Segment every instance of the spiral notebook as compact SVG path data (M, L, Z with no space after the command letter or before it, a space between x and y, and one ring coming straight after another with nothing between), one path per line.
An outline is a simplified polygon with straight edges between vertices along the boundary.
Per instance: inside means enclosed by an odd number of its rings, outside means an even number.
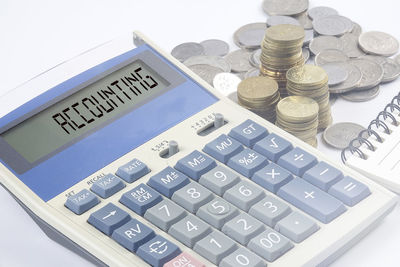
M367 129L361 132L358 137L352 140L347 148L342 151L342 159L345 164L350 166L372 179L388 188L390 190L400 194L400 91L385 108L378 115L376 119L372 120ZM350 156L345 156L349 154L350 152Z

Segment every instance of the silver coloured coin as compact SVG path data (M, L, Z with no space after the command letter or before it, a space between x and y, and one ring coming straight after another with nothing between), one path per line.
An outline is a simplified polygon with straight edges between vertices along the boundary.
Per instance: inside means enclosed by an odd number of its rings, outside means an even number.
M307 10L309 5L309 1L307 0L264 0L263 4L263 8L264 12L271 16L276 15L286 15L290 16L299 14L306 11Z
M332 36L319 36L317 37L316 37L310 42L309 47L312 54L316 55L320 53L320 52L324 50L331 49L343 50L344 46L343 41L339 38Z
M347 33L340 37L344 44L344 48L343 50L346 55L351 58L357 58L361 56L365 55L365 54L360 48L358 44L358 36L352 33Z
M205 40L199 43L202 45L204 49L204 54L207 56L218 56L222 57L229 53L229 44L224 41L216 39L208 39L210 40Z
M313 28L312 21L309 17L306 11L294 16L293 17L298 20L301 26L306 30L312 30Z
M215 76L213 80L213 84L214 88L218 90L219 92L225 96L228 96L232 94L237 92L237 87L241 80L237 75L231 73L223 72L224 73L219 73Z
M251 77L255 77L260 76L260 69L258 68L254 68L250 69L247 73L246 71L245 78L246 79Z
M314 38L314 30L310 29L311 30L305 30L305 36L303 46L305 46L309 44Z
M362 74L362 78L360 83L357 87L357 90L366 90L376 86L381 82L383 77L384 71L381 65L373 61L366 59L358 58L360 59L353 59L349 60L349 63L354 65L356 66L361 70Z
M244 72L234 73L236 76L242 80L246 79L245 78L245 76L247 72L248 71Z
M342 83L335 86L330 86L329 89L330 93L337 94L348 92L353 90L358 86L361 81L362 77L362 73L360 69L358 67L347 62L337 62L336 64L343 66L341 67L345 69L346 69L348 74L348 78Z
M252 53L248 51L243 49L239 49L237 50L232 52L228 54L225 58L227 62L231 65L231 71L234 72L246 72L253 67L250 65L249 58L251 54Z
M292 17L288 16L282 16L278 15L280 16L271 16L267 18L267 27L275 26L276 25L287 24L300 26L300 25L299 21Z
M262 50L263 49L258 49L254 51L253 51L250 56L249 59L250 64L256 68L259 68L261 64L261 59L260 61Z
M352 31L354 23L349 19L345 17L337 15L332 15L330 16L324 17L317 19L313 20L313 27L316 32L321 35L336 36L340 36L344 34Z
M336 62L330 62L332 63L327 63L320 66L326 71L326 72L328 75L328 84L329 86L333 86L344 82L348 78L348 74L347 70L340 65L341 64L336 64Z
M332 107L336 102L338 98L337 95L333 94L330 94L329 101L329 105Z
M343 51L336 49L327 49L320 52L320 53L316 55L314 60L315 64L315 65L320 66L328 63L335 62L345 62L350 59L349 58Z
M357 36L360 36L362 32L362 30L361 26L357 23L353 22L353 31L352 29L351 33Z
M308 10L308 16L313 20L329 16L333 15L337 15L339 14L338 11L330 7L322 6L317 6L319 7L315 7Z
M198 43L192 42L186 42L188 43L183 43L179 45L172 49L171 54L174 57L180 61L183 62L189 58L193 56L204 55L204 50L203 46Z
M391 56L397 53L399 49L399 44L397 40L392 36L386 33L377 31L372 31L363 33L359 37L359 44L362 50L363 50L367 53L376 55L387 56Z
M396 63L400 65L400 54L398 55L393 59L396 61Z
M323 134L323 138L326 143L331 146L339 149L343 149L347 147L351 141L357 137L359 133L365 129L363 126L354 123L348 122L344 122L340 123L336 123L326 128Z
M187 67L190 69L195 73L198 75L209 84L212 85L214 77L219 73L222 73L223 71L222 69L212 66L204 64L200 64L198 65L194 65Z
M234 34L234 42L237 46L241 48L252 49L256 49L260 48L265 34L265 30L267 29L266 23L252 23L243 26L237 30Z
M355 102L363 102L368 101L374 98L379 95L380 90L380 86L378 85L376 86L371 88L367 90L359 91L353 91L339 95L342 96L340 97L348 101Z
M370 55L366 55L361 58L364 58L373 61L379 64L383 67L384 73L382 80L382 83L390 82L393 81L399 77L400 73L400 66L394 59L381 56Z
M193 56L195 57L191 57L183 62L185 65L189 67L195 65L208 65L221 69L225 72L229 72L231 71L231 67L229 63L223 58L218 56Z
M308 48L303 47L302 50L303 57L305 62L307 62L310 57L310 52Z

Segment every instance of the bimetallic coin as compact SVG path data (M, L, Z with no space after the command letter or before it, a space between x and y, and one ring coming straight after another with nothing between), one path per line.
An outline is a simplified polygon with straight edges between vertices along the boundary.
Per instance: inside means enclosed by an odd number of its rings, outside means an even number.
M345 62L350 59L349 58L343 51L335 49L326 49L317 54L314 60L315 64L316 65L320 66L328 63L335 62Z
M370 89L361 91L353 91L339 95L344 99L353 102L363 102L368 101L374 98L379 95L380 90L380 86L378 85Z
M341 123L337 123L330 126L325 130L323 134L323 138L326 143L331 146L339 149L343 149L347 147L351 141L357 137L359 133L365 129L365 128L360 125L354 123L348 122L343 122Z
M300 26L300 23L295 18L288 16L271 16L267 18L267 26L269 27L282 24L288 24Z
M353 59L349 60L349 63L354 65L356 66L361 70L362 74L362 78L360 84L357 86L357 90L366 90L376 86L382 81L383 76L384 72L383 67L379 64L373 61L365 59L360 58L358 59Z
M298 20L301 26L306 30L312 30L313 28L312 21L309 17L306 11L294 16L293 17Z
M234 74L225 72L223 73L219 73L214 77L213 81L213 85L215 89L216 89L222 94L226 96L230 96L232 93L236 94L238 85L241 81L241 79Z
M349 19L345 17L337 15L332 15L330 16L324 17L317 19L313 20L313 25L314 29L317 33L321 35L336 36L340 36L344 34L352 31L353 27L353 22Z
M328 79L328 84L329 86L333 86L345 82L348 77L348 73L346 69L341 67L341 65L334 62L330 62L332 63L327 63L321 66L326 72L329 78Z
M387 57L393 55L397 53L399 49L399 44L397 40L392 36L386 33L377 31L371 31L363 33L359 36L359 44L362 50L363 50L367 53L376 55L387 56Z
M253 51L250 56L249 59L249 63L250 61L251 65L257 68L260 68L261 63L260 56L261 58L262 49L258 49L254 51Z
M313 20L329 16L333 15L337 15L339 14L338 11L330 7L322 6L317 6L319 7L315 7L308 10L308 16Z
M229 44L224 41L216 39L210 39L201 42L200 45L202 45L204 49L204 54L207 56L218 56L222 57L226 55L229 51Z
M330 93L337 94L344 93L352 90L356 88L361 81L362 77L362 73L360 69L358 67L347 62L339 62L335 64L337 64L342 66L342 68L346 69L348 74L348 78L342 83L334 86L330 86L329 89Z
M180 61L183 62L189 58L193 56L204 55L204 50L203 46L198 43L190 42L186 42L188 43L184 43L177 46L171 51L171 55Z
M246 79L247 79L251 77L255 77L260 76L260 69L258 68L254 68L250 69L247 73L246 71L245 78Z
M252 23L243 26L237 30L234 34L234 42L238 47L242 48L251 49L255 49L260 48L261 44L263 40L266 28L267 28L266 23Z
M311 41L309 47L312 54L316 55L320 53L322 51L328 49L332 49L343 50L344 46L344 45L343 41L339 38L332 36L318 36Z
M214 77L219 73L223 72L223 70L219 68L208 65L202 64L198 64L200 65L194 65L187 67L190 69L195 73L198 75L209 84L212 85Z
M343 51L348 57L353 58L357 58L364 55L365 53L359 48L358 41L358 36L352 33L347 33L342 36L339 38L343 41L344 45Z
M302 48L302 52L304 60L304 62L307 62L310 57L310 52L308 48Z
M231 67L229 63L223 58L218 56L193 56L195 57L191 57L183 62L186 66L201 65L208 65L221 69L225 72L229 72L231 71Z
M286 16L296 15L306 11L307 10L309 5L309 1L307 0L264 0L263 4L263 8L264 12L271 16L276 15L288 15Z
M252 68L249 61L249 56L252 54L248 51L243 49L239 49L237 50L232 52L228 54L225 58L227 62L231 65L231 68L232 72L246 72L250 69Z

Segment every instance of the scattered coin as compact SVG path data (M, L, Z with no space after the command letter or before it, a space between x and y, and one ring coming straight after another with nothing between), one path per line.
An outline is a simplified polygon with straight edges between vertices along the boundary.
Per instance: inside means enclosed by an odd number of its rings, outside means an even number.
M200 64L198 65L194 65L187 67L190 69L195 73L198 75L209 84L212 85L214 77L219 73L223 72L223 70L219 68L212 66L204 64Z
M234 34L234 42L238 47L242 48L251 49L255 49L260 48L260 44L261 44L265 33L266 27L267 29L266 23L252 23L243 26L237 30Z
M215 89L216 89L222 94L226 96L231 98L232 95L236 95L237 89L238 84L241 82L241 79L234 74L230 73L219 73L214 77L213 81L213 85Z
M344 34L352 31L354 23L349 19L345 17L337 15L332 15L330 16L324 17L317 19L313 20L313 25L314 29L317 33L321 35L336 36L340 36Z
M316 65L320 66L328 63L335 62L345 62L350 59L349 58L343 51L336 49L327 49L322 51L316 55L314 60L315 64Z
M258 50L253 51L250 56L249 59L250 62L252 66L257 67L255 68L260 68L261 62L260 58L261 56L262 50L260 49L256 49Z
M249 61L249 57L251 53L249 51L242 49L238 49L226 55L225 59L231 66L231 70L234 72L247 72L248 70L252 68Z
M304 43L303 45L308 45L314 38L314 30L310 29L312 30L305 30L305 34Z
M171 51L171 55L173 56L180 61L183 62L189 58L193 56L204 55L204 50L203 46L198 43L192 42L186 42L188 43L184 43L177 46Z
M362 130L366 129L362 126L354 123L348 122L344 122L338 123L332 125L325 130L323 134L323 138L326 143L331 146L339 149L343 149L347 147L351 141L357 137Z
M341 65L340 64L336 64L336 62L330 62L332 63L327 63L320 66L327 72L329 78L328 80L328 84L329 86L333 86L345 82L348 77L348 73L346 69L341 67Z
M260 76L260 69L258 68L254 68L250 69L247 73L246 71L245 78L246 79L251 77L255 77Z
M333 15L337 15L339 14L338 11L330 7L322 6L317 6L319 7L315 7L308 10L308 16L313 20L329 16Z
M318 36L311 41L309 47L312 54L316 55L320 53L322 51L328 49L332 49L343 50L344 46L344 45L343 41L339 38L332 36Z
M384 72L382 66L379 64L373 61L366 59L359 58L357 59L351 59L348 63L355 65L360 69L362 73L362 77L361 81L357 87L357 90L366 90L376 86L382 81L383 76Z
M368 101L374 98L379 94L380 90L380 86L378 85L370 89L361 91L353 91L339 95L344 99L353 102L363 102Z
M221 69L225 72L229 72L231 71L231 67L229 63L223 58L218 56L193 56L195 57L191 57L183 62L186 66L201 65L208 65Z
M367 53L376 55L387 56L391 56L397 53L399 49L399 44L397 40L392 36L386 33L377 31L371 31L363 33L359 36L359 44L361 48Z
M309 5L309 1L307 0L264 0L263 4L263 8L264 12L268 14L269 16L278 15L286 15L288 16L297 15L307 10Z
M400 65L396 63L394 59L381 56L370 55L366 55L362 57L362 58L370 60L375 62L381 65L384 71L384 74L382 79L382 83L390 82L398 78L400 74Z
M287 24L296 25L300 26L300 25L299 21L292 17L288 16L269 16L267 20L267 25L268 27L283 24Z
M229 51L229 44L224 41L216 39L210 39L201 42L200 45L202 45L204 49L204 54L207 56L218 56L222 57L226 55Z
M343 41L344 45L343 51L348 57L353 58L357 58L364 55L365 53L359 48L358 41L358 36L352 33L347 33L342 36L339 38Z
M308 48L304 48L303 46L302 50L302 54L304 59L304 62L307 62L310 57L310 52Z
M309 17L306 11L294 16L293 17L298 20L301 26L306 30L312 30L313 28L312 21Z
M348 78L342 83L334 86L330 86L329 89L330 93L337 94L348 92L356 88L361 81L362 77L362 73L360 69L358 67L347 62L339 62L335 64L337 64L341 65L344 70L345 68L348 74Z

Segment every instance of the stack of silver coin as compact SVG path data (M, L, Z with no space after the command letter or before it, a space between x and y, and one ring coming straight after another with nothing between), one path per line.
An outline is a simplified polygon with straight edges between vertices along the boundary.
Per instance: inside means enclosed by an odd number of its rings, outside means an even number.
M303 41L305 36L303 27L295 25L285 24L278 25L269 27L265 32L265 36L262 44L261 63L261 75L269 77L273 79L278 83L281 96L287 96L288 94L286 90L286 72L291 68L295 66L301 66L304 64L304 60L302 51Z
M301 96L289 96L279 101L276 110L277 116L276 125L282 129L288 132L302 140L307 143L315 147L317 146L317 140L316 138L318 126L318 119L319 107L318 103L314 100L310 98Z
M329 126L332 122L332 118L330 105L329 100L328 75L321 67L305 64L307 65L294 67L290 69L287 73L287 90L290 95L303 96L309 97L313 99L318 103L319 107L319 118L318 129L322 130Z
M244 80L239 83L237 90L238 103L242 106L267 120L274 123L276 119L276 106L280 99L280 94L278 90L278 86L277 82L267 77L251 77Z

